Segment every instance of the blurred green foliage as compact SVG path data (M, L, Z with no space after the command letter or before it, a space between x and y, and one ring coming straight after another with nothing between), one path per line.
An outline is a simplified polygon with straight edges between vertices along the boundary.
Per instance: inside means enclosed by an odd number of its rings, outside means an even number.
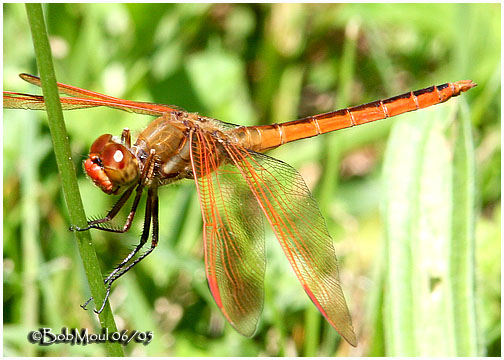
M467 104L474 138L476 170L476 298L480 354L500 356L500 160L500 4L328 4L324 5L278 4L52 4L45 7L58 81L128 99L172 104L224 121L244 125L280 122L369 101L444 82L472 78L479 86L456 100ZM185 181L161 191L161 240L157 250L114 286L111 301L118 328L154 332L154 341L147 346L130 343L125 350L132 356L282 356L391 355L386 339L387 317L383 315L384 228L379 211L383 201L382 159L389 130L396 122L410 122L409 114L404 116L284 146L270 153L298 169L316 196L335 242L340 264L341 278L359 340L356 350L341 342L335 331L323 320L302 290L270 231L266 236L268 259L265 306L256 336L248 340L235 332L223 319L207 289L202 256L201 217L193 183ZM4 356L104 356L102 347L58 345L43 348L27 344L26 333L39 327L85 327L99 331L95 315L78 307L89 294L64 205L44 113L4 110ZM104 195L84 177L80 164L93 140L102 133L119 134L124 126L138 133L151 118L102 108L65 114L87 216L102 216L116 199ZM22 4L4 4L4 89L32 93L39 91L18 79L18 72L37 73L25 10ZM130 233L119 235L97 232L91 234L105 273L137 243L142 223L138 219Z

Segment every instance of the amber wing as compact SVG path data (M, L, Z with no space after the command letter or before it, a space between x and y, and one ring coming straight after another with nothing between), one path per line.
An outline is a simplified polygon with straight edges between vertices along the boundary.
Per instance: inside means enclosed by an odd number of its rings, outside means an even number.
M332 239L329 234L325 222L315 201L300 174L289 165L263 154L253 152L225 141L212 141L196 130L192 159L204 219L205 247L208 280L216 302L233 326L243 333L250 331L254 322L252 318L259 315L262 303L242 296L262 296L262 282L264 262L264 249L258 235L260 212L265 215L281 245L293 269L309 297L334 328L354 347L357 343L350 316L339 280L338 266ZM225 152L226 164L220 166L212 155L219 152ZM249 324L246 332L240 324Z

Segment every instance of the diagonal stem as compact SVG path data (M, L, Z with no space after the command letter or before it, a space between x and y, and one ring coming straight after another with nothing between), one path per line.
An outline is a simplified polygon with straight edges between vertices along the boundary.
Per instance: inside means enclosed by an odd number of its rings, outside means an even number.
M77 183L75 168L71 158L71 153L61 108L48 38L41 4L25 4L31 29L37 62L42 82L42 88L46 104L50 129L62 188L69 212L71 223L84 227L87 223ZM89 232L75 232L79 251L92 295L99 303L104 297L105 293L102 276L96 254L91 244L91 238ZM112 332L118 331L108 303L105 310L99 317L101 326L107 328ZM106 348L109 356L125 356L120 343L106 342Z

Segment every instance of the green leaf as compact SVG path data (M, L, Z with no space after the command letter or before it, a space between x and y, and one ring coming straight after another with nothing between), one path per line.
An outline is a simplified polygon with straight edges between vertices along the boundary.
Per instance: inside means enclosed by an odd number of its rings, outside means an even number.
M385 318L384 322L387 356L476 356L477 346L474 282L474 161L469 122L450 124L455 117L455 106L446 106L412 115L413 121L398 122L392 132L384 167L385 194L386 250ZM457 128L454 147L447 129Z
M451 249L451 269L455 328L457 356L479 356L476 316L475 281L475 178L475 157L470 118L467 114L467 106L463 106L462 114L456 124L456 138L454 150L453 195L453 215Z

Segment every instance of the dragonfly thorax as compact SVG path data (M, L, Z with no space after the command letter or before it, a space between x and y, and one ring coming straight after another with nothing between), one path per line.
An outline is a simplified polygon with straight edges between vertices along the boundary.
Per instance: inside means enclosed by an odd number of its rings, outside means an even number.
M153 121L140 133L132 149L142 163L151 150L155 153L156 173L157 180L160 185L165 185L186 178L193 178L190 156L191 145L189 139L189 129L186 123L192 123L196 115L184 112L167 113Z

